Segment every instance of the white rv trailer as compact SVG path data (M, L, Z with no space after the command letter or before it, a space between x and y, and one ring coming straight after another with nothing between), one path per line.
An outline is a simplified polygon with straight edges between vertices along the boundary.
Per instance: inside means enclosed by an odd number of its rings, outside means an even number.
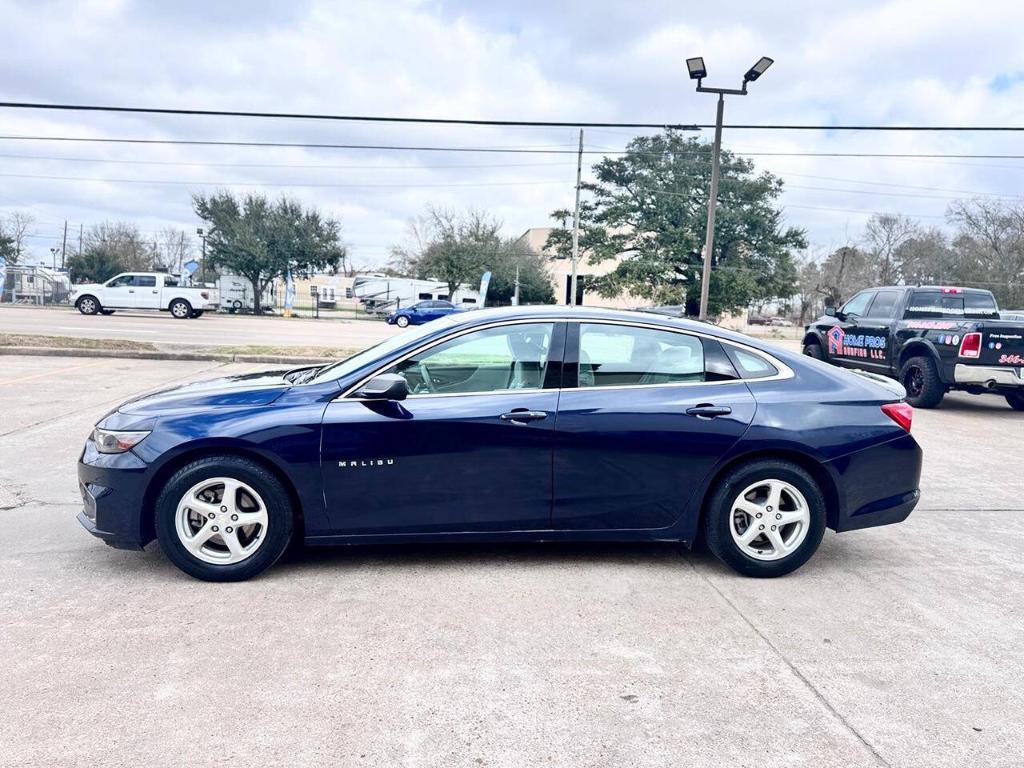
M354 298L358 299L368 313L375 314L386 314L423 300L444 300L468 307L477 307L480 296L478 289L462 284L451 297L447 284L442 281L378 275L359 275L354 278L351 291Z

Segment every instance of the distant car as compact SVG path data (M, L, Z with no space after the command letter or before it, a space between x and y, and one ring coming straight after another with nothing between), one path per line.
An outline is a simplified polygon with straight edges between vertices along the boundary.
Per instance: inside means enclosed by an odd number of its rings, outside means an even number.
M774 327L793 327L794 323L790 320L786 318L780 317L773 317L767 320L767 325Z
M429 301L422 301L409 307L398 310L388 316L387 322L404 328L410 325L420 325L464 310L448 301L440 300L433 300Z
M750 315L748 318L748 324L753 326L754 325L768 325L768 318L758 315Z
M176 276L165 273L122 273L101 284L95 283L74 286L71 301L74 307L84 315L111 314L117 310L152 310L167 311L176 319L198 318L208 309L217 309L212 291L206 288L182 286Z
M78 468L85 528L113 546L140 549L155 538L176 566L201 580L232 581L254 576L276 562L294 538L312 545L473 541L674 541L689 546L700 535L714 554L740 573L758 577L780 576L799 567L814 554L827 527L840 532L901 522L918 504L922 451L910 434L912 414L901 386L880 376L855 374L705 323L647 314L580 307L536 306L463 312L393 337L336 364L242 375L170 388L125 403L102 419L86 443ZM839 577L849 577L867 546L844 554L831 545ZM884 556L897 568L900 556L895 549Z

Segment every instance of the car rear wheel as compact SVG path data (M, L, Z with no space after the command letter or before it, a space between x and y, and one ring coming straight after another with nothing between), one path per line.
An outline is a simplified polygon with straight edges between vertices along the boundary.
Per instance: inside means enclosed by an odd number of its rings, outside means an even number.
M940 378L939 373L934 361L930 357L919 356L908 359L900 369L900 381L907 393L907 402L914 407L927 408L934 408L940 404L945 394L945 387Z
M76 303L76 308L84 315L94 315L101 311L101 306L99 302L94 296L87 296L80 297Z
M187 319L191 316L193 311L192 308L188 302L182 299L177 299L172 302L169 307L170 313L177 319Z
M708 547L719 559L741 574L761 578L782 576L796 570L811 558L821 542L826 525L825 500L820 488L807 471L788 461L766 459L739 466L729 472L717 485L706 510L704 531Z
M280 481L262 466L241 457L215 456L194 461L181 469L170 478L159 495L156 506L156 527L158 540L167 557L185 573L206 581L239 581L255 576L275 563L287 548L292 535L294 514L288 493Z
M395 324L402 328L408 327L410 323L409 317L403 315L396 318Z
M804 345L803 350L804 355L820 360L826 360L820 344L816 342L813 342L808 344Z
M1024 411L1024 394L1012 393L1007 393L1005 396L1006 401L1011 408L1017 411Z

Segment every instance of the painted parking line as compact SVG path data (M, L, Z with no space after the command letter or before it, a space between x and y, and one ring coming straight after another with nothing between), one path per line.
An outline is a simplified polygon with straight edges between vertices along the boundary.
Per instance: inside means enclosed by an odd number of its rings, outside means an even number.
M106 360L98 360L85 363L79 364L10 379L0 380L0 386L8 385L55 375L75 370L79 370L100 365L106 362Z

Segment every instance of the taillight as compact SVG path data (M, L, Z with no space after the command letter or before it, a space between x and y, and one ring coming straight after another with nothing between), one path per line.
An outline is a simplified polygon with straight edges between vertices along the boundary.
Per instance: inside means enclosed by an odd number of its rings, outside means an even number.
M911 431L913 415L913 410L912 406L904 402L883 404L880 409L891 419L908 433Z
M965 335L962 340L959 352L959 357L970 358L979 358L982 344L982 334L977 332L973 332Z

